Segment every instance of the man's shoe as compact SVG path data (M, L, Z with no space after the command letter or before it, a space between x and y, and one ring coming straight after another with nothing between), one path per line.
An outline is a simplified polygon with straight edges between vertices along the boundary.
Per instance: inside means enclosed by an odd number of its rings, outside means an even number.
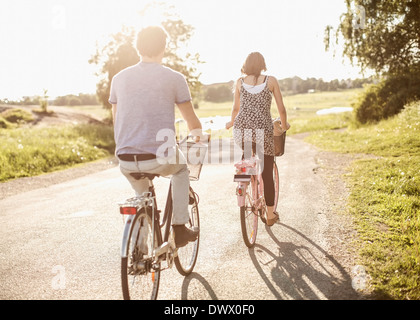
M188 244L188 242L193 242L197 239L199 232L198 230L193 230L188 228L184 225L173 225L173 227L175 235L175 243L177 248L183 247L184 246Z

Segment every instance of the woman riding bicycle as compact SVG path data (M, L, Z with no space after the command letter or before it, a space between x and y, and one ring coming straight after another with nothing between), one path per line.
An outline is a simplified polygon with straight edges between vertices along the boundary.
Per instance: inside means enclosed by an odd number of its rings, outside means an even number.
M288 130L287 119L287 115L279 85L277 80L274 76L261 75L261 72L267 70L264 57L258 52L254 52L249 54L241 70L245 76L238 79L234 92L234 101L232 112L231 121L226 124L227 129L234 127L233 136L236 144L240 145L244 152L245 159L250 156L251 145L254 153L263 154L264 158L262 175L264 186L264 194L267 207L266 225L271 226L278 220L279 216L274 210L274 183L273 179L274 147L273 126L270 108L271 110L272 95L274 95L281 121L281 126L284 131Z

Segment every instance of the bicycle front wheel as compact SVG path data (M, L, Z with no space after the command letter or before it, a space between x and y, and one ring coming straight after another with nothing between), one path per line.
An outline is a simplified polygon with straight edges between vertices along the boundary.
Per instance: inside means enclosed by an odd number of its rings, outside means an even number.
M125 245L127 252L122 258L121 267L121 273L123 296L124 300L155 300L157 297L160 278L160 264L154 262L152 257L153 249L158 246L158 229L159 225L155 222L153 231L151 215L144 212L139 212L133 219ZM152 235L154 231L154 238L155 244L152 243ZM152 209L147 210L151 211Z
M200 232L195 242L190 242L185 246L177 250L177 255L174 260L176 268L181 275L186 276L190 274L193 270L197 259L199 246ZM188 208L189 214L189 222L185 225L192 229L200 229L199 219L198 200L197 196L190 186L189 199L189 204Z
M240 214L241 226L242 234L244 242L247 247L252 248L255 244L257 235L258 227L258 216L256 213L256 209L254 205L256 199L258 199L258 185L256 177L252 175L250 184L248 184L245 195L245 205L240 208Z

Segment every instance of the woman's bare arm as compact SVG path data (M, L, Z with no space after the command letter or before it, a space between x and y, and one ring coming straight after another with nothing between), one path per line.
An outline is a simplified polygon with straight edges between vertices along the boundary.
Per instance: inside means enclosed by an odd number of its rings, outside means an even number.
M226 124L226 129L233 127L234 123L234 121L240 110L240 94L239 90L240 86L240 79L237 80L234 93L234 101L232 109L231 117L231 121Z
M280 116L281 124L282 129L285 131L289 129L289 126L287 122L287 113L284 104L279 84L276 78L270 75L269 80L269 87L270 89L273 93L276 103L278 111Z

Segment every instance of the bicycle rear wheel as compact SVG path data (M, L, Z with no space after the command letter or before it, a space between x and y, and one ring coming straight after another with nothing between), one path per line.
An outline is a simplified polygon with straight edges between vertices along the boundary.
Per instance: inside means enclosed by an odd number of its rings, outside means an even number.
M132 222L127 240L128 242L126 246L127 250L126 255L122 258L121 267L121 273L123 296L124 300L155 300L157 297L160 279L160 263L154 265L152 255L153 249L158 246L158 223L154 223L155 245L152 244L152 223L151 214L146 214L143 209L142 212L137 213Z
M274 189L274 196L275 194L274 201L274 211L275 213L277 208L279 197L279 177L278 168L276 163L274 160L273 171Z
M257 210L254 206L255 200L258 199L258 185L256 176L251 176L251 182L248 184L245 195L245 206L240 207L240 211L241 227L243 239L247 247L252 248L255 244L257 235L258 227L258 216L255 211Z
M200 232L195 242L190 242L185 246L178 249L177 254L174 260L176 268L181 275L187 276L192 272L194 267L196 263L198 253L200 234ZM199 222L199 218L198 201L197 196L190 186L189 199L189 204L188 208L189 214L189 223L185 225L192 229L199 229L200 225Z

